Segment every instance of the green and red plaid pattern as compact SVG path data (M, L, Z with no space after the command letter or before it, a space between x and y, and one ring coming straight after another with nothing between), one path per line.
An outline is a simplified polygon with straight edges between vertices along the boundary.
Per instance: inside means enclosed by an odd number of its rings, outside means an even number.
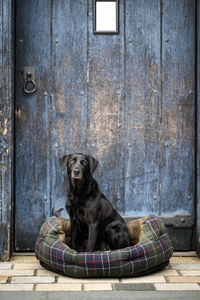
M144 221L143 228L143 234L142 239L139 244L122 249L111 251L82 252L78 252L65 246L60 240L58 235L59 231L59 225L56 217L52 217L49 219L42 225L39 236L37 239L35 249L36 257L48 268L68 276L75 277L123 277L136 276L148 270L153 269L157 266L166 265L173 253L173 248L163 223L160 219L150 216Z

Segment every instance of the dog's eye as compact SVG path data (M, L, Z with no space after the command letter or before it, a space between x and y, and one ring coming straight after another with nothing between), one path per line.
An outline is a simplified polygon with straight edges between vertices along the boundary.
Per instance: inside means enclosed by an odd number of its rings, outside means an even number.
M84 167L85 166L87 165L87 161L82 160L81 163Z
M71 165L75 163L75 159L71 159L69 162L70 166Z

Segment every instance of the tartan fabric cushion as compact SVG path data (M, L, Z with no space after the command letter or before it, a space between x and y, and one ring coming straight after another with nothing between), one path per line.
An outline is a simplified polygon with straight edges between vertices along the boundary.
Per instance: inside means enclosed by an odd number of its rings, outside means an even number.
M82 252L78 252L70 248L61 240L59 236L61 228L60 218L52 217L43 224L36 242L35 249L36 256L41 262L45 266L50 269L68 276L75 277L123 277L136 276L149 270L154 270L156 266L166 265L172 255L173 251L172 245L164 226L163 222L159 218L151 216L147 216L142 225L142 236L140 241L135 245L122 249L111 251ZM69 221L66 222L69 232Z

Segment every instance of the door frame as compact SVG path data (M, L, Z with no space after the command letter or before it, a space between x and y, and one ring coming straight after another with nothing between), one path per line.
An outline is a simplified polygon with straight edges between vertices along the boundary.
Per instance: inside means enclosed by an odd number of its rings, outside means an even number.
M1 155L0 164L0 207L0 234L1 238L0 243L0 260L4 261L8 260L12 252L13 224L13 213L14 209L13 194L13 171L14 153L13 149L14 135L14 0L0 0L1 13L0 14L0 31L3 35L2 44L0 44L0 53L2 53L0 68L0 74L3 74L0 78L1 89L0 94L1 103L0 104L0 124L1 136L0 151Z
M0 29L3 34L3 41L0 47L0 53L2 53L2 57L0 67L0 74L3 74L0 78L1 87L0 96L1 101L0 106L0 130L1 136L0 151L1 155L0 166L0 195L0 234L1 238L0 243L0 260L5 261L9 259L13 251L14 225L14 186L13 182L14 172L14 127L14 108L15 94L14 87L15 57L14 53L15 47L15 0L0 0L1 13L0 16ZM195 194L196 216L196 250L199 257L200 257L200 0L196 0L196 72L196 133L195 146L196 152L195 157L196 161L195 166Z
M199 259L200 257L200 0L196 0L196 137L195 141L196 145L196 179L195 177L196 183L196 195L195 199L196 207L196 249Z

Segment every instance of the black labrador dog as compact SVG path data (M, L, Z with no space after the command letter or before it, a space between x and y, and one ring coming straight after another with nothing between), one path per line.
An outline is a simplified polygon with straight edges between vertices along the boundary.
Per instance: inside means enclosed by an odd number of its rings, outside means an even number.
M130 246L131 241L128 229L124 220L112 206L110 202L106 198L100 191L96 180L92 177L93 173L97 167L98 163L93 157L79 153L75 154L66 155L59 160L61 167L64 171L67 167L67 175L68 179L67 186L67 197L66 208L70 216L71 228L71 247L74 249L78 249L83 245L85 240L88 240L86 251L103 250L113 250Z

